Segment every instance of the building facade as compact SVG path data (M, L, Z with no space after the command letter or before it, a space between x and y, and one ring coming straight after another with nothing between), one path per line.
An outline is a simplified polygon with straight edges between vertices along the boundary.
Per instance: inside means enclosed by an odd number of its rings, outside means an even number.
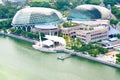
M68 28L61 28L61 33L67 36L71 36L73 38L77 38L75 37L81 38L79 39L83 42L92 42L104 39L107 39L109 34L109 26L108 28L109 24L110 23L101 23L101 20L99 24L99 21L98 23L94 23L97 21L90 21L92 22L88 22L86 25L85 22L81 23L77 26ZM90 24L88 26L88 23L92 23Z
M106 27L102 27L99 29L85 30L80 30L76 32L76 37L80 38L82 42L95 42L99 40L107 39L108 37L108 28Z

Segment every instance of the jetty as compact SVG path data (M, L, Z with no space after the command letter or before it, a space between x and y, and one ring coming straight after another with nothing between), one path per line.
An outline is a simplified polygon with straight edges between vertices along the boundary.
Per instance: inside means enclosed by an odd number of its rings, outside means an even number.
M71 56L71 54L66 54L62 56L58 56L57 59L63 60Z

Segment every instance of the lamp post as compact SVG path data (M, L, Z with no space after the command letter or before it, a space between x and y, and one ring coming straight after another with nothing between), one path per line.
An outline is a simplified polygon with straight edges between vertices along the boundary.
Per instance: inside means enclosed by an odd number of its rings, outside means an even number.
M41 36L40 29L39 32L39 37L40 47L42 47L42 43Z

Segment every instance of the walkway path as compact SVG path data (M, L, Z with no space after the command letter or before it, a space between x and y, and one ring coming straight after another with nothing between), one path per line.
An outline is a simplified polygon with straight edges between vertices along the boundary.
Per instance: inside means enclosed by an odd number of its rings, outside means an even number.
M18 36L13 34L3 33L1 30L0 33L1 34L11 37L22 40L33 43L37 42L37 40L35 40L23 37L24 36Z
M98 59L95 57L93 57L89 55L83 54L80 52L75 52L74 50L70 50L66 49L63 51L71 55L75 55L83 58L91 60L105 64L113 67L120 68L120 64L119 66L118 64L105 61ZM38 40L34 40L30 39L24 37L11 34L3 33L0 31L0 34L7 35L7 36L19 39L33 43L37 41Z
M76 52L73 50L67 50L67 49L63 52L66 52L70 54L73 54L80 57L94 61L99 62L103 64L105 64L113 67L120 68L120 65L112 62L105 61L98 59L96 58L98 57L93 57L89 55L83 54L80 52Z

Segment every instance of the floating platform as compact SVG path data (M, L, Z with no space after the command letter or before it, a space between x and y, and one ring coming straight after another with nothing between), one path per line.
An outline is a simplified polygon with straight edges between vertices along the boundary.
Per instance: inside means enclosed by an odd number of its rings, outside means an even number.
M71 56L71 54L67 54L62 56L57 57L57 59L63 60Z

